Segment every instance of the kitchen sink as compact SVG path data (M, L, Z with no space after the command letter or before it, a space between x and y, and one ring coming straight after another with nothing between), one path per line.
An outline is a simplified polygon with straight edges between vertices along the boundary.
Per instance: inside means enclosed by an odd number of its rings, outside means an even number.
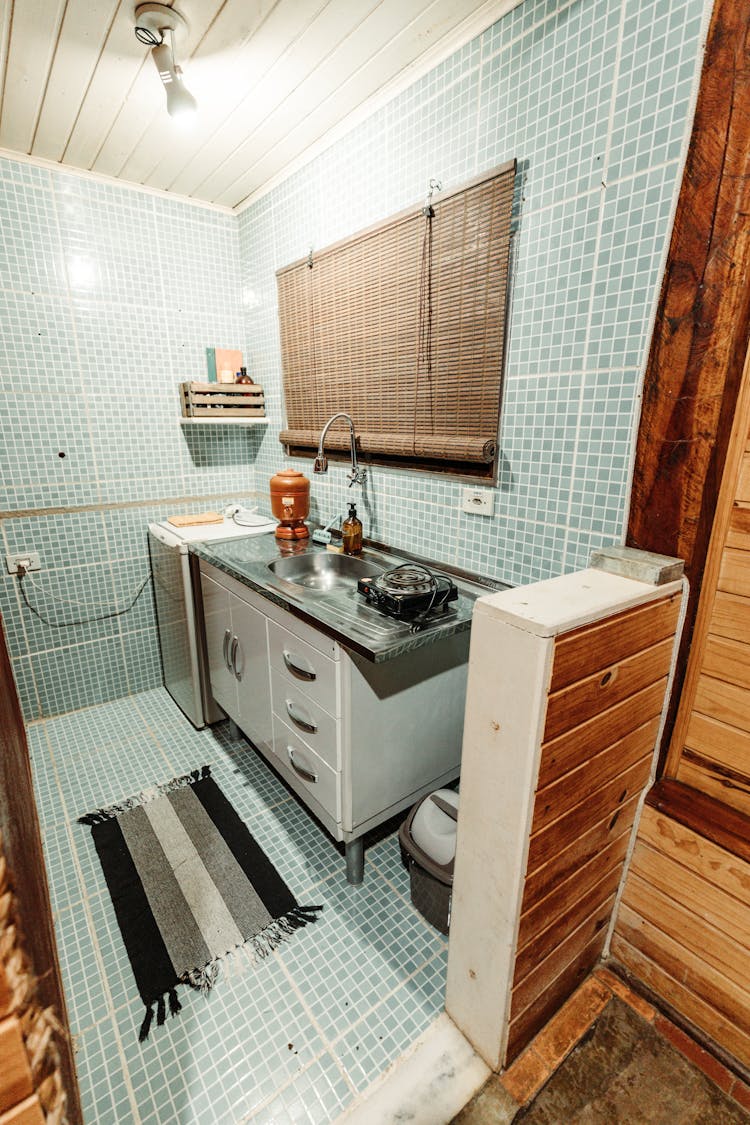
M323 593L329 593L352 588L358 579L372 576L382 573L385 568L367 557L362 558L324 551L312 551L301 554L278 559L269 563L268 568L276 577L308 590Z

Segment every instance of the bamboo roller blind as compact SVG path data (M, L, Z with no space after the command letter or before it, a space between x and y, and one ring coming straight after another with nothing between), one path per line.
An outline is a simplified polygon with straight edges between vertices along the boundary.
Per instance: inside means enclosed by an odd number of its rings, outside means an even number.
M322 427L330 416L341 410L352 416L361 452L416 461L434 460L488 465L494 461L499 419L505 336L511 216L515 174L514 160L433 201L434 217L429 221L418 207L281 269L277 274L287 426L279 440L296 452L316 449ZM334 426L325 447L348 449L348 428ZM431 281L425 260L428 221L432 225Z

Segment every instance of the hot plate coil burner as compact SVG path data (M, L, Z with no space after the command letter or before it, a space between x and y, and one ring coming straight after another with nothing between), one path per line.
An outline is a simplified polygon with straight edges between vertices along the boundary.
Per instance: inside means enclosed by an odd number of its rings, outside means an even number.
M405 563L372 578L363 578L358 581L358 590L369 602L387 615L412 622L413 627L421 627L428 617L439 611L447 611L449 603L457 599L458 591L454 582L447 576L416 563Z

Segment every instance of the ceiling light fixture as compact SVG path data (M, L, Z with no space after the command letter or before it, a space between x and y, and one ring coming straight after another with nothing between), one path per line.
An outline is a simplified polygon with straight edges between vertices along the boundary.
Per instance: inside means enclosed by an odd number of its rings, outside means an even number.
M188 23L176 10L162 3L144 3L135 8L135 35L140 42L151 47L151 54L166 92L168 113L171 117L183 119L193 115L197 109L197 101L184 85L181 68L175 61L175 46L183 43L187 37Z

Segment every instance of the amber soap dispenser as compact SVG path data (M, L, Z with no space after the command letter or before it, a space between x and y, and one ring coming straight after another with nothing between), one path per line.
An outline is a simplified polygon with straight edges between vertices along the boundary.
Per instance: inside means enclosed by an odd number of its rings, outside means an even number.
M361 521L357 517L355 504L351 503L349 507L349 514L342 527L343 553L349 555L356 555L361 553L362 549L362 536L363 530Z

